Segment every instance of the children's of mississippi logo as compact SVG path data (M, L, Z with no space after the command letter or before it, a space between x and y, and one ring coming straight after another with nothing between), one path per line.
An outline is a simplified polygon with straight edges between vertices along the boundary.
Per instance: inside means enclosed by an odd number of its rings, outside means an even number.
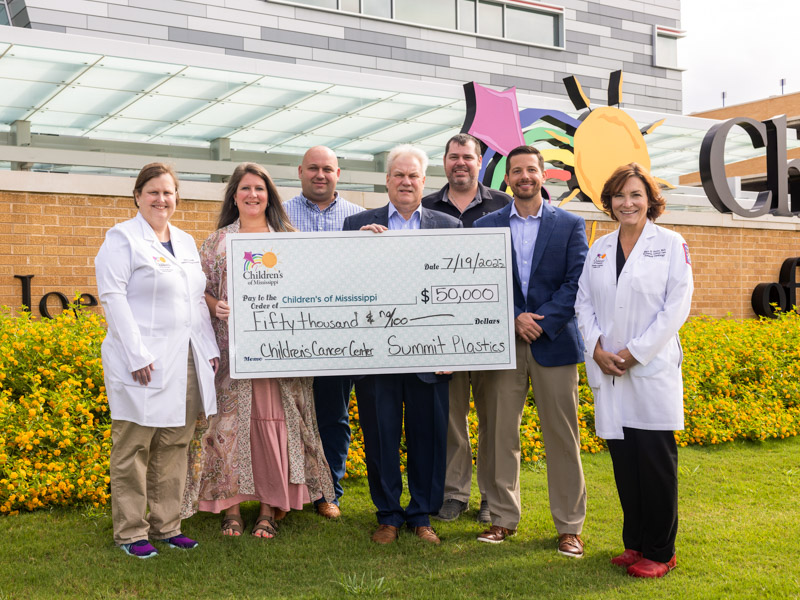
M284 275L280 269L275 268L278 263L278 256L275 252L271 251L260 253L254 253L249 251L244 253L244 266L242 275L243 279L247 281L249 285L277 285L278 281L282 279Z
M247 272L262 267L269 269L274 268L278 262L278 256L273 252L269 251L264 253L260 253L244 252L244 271Z

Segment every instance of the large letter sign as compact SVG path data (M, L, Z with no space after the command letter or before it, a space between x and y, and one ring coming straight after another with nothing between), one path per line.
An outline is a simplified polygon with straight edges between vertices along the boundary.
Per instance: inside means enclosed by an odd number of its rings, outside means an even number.
M757 285L753 292L751 299L751 305L756 315L774 318L777 310L784 311L797 310L797 289L800 285L797 280L797 270L800 266L800 257L786 258L781 267L779 277L779 283L762 283Z
M789 200L789 179L790 171L800 176L800 158L787 162L786 117L780 116L761 122L745 117L737 117L713 126L707 133L702 143L700 153L700 173L703 187L712 205L721 213L733 213L746 218L754 218L769 214L786 217L797 216L800 212L800 198L793 194L791 204ZM728 187L726 179L724 154L726 138L730 130L737 125L741 126L749 135L754 148L766 147L767 173L768 191L760 191L752 208L743 208L733 196Z

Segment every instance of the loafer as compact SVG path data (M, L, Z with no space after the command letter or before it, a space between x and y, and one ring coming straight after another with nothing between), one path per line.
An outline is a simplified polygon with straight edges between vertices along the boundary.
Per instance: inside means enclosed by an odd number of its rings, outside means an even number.
M625 549L623 553L612 558L610 562L615 565L626 568L643 559L642 553L638 551L629 549Z
M668 563L659 562L644 558L629 566L627 570L628 575L645 578L661 578L676 567L676 556L674 555Z
M191 539L186 536L180 534L170 538L159 540L167 544L172 548L187 549L192 549L198 546L200 544L196 541Z
M477 536L477 541L495 544L503 542L506 538L514 535L517 531L495 525L493 525L488 529Z
M482 499L477 517L477 522L484 524L491 524L491 515L488 504L488 501Z
M385 524L380 524L377 530L372 534L372 541L379 544L389 544L395 541L398 536L398 529L397 527Z
M421 526L411 528L415 535L424 542L428 542L430 544L440 544L442 541L430 525L419 525Z
M316 505L316 509L318 514L328 519L335 519L340 517L341 513L340 509L336 504L327 502L321 502Z
M148 540L140 540L136 542L125 544L121 544L120 547L126 554L142 559L158 556L158 550L150 544Z
M577 534L563 534L559 536L558 545L558 553L564 556L575 558L581 558L584 554L584 545L579 535Z
M435 519L448 522L456 520L460 515L467 511L468 507L468 503L454 499L446 499L437 515L432 515Z

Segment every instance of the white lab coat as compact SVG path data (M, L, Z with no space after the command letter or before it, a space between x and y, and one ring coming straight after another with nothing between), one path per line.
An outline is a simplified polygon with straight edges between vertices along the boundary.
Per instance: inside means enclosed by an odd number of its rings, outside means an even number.
M117 225L108 231L95 261L98 290L109 330L101 347L104 376L112 419L129 421L152 427L175 427L185 425L188 350L190 341L206 416L216 414L214 375L210 360L220 356L204 297L206 281L193 237L169 224L170 237L175 257L163 246L153 230L140 213L135 218ZM149 385L143 386L133 380L131 373L153 363L155 368Z
M585 342L585 361L587 376L594 395L596 433L604 439L623 439L622 426L650 430L683 430L683 387L681 365L683 356L678 334L690 311L693 283L688 247L680 234L657 226L648 220L617 281L616 276L616 255L619 230L598 239L590 248L579 283L575 309L579 327ZM596 344L602 337L601 348L614 353L627 348L639 363L620 377L606 376L592 358Z

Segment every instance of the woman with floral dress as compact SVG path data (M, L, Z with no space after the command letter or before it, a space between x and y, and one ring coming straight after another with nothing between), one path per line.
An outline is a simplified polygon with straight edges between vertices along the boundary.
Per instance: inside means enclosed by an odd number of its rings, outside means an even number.
M220 368L216 378L218 414L208 421L208 427L192 446L183 512L190 515L199 510L217 513L224 511L222 535L241 536L244 527L239 504L244 501L260 501L260 512L252 531L255 537L272 538L277 534L276 522L291 509L301 509L305 503L321 498L332 502L334 495L330 471L324 456L316 421L311 378L249 379L231 379L229 370L228 307L226 277L226 236L235 233L262 233L295 231L283 208L276 188L265 169L254 163L244 163L236 168L228 183L217 229L203 244L200 252L203 269L207 278L206 297L221 354Z

